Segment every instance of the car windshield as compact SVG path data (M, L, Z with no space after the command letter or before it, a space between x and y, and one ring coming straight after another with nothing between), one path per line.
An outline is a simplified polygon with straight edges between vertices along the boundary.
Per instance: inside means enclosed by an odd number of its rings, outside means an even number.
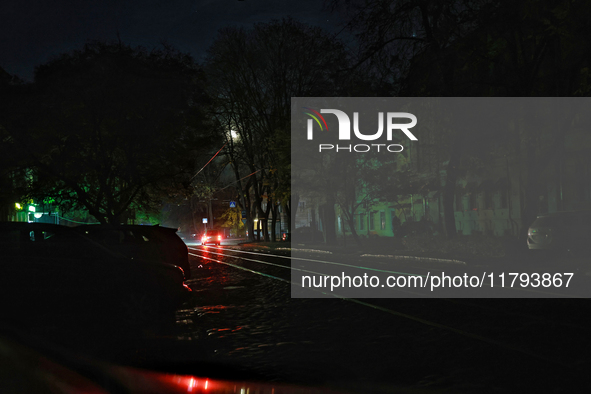
M360 0L0 1L0 228L0 394L18 392L294 394L477 393L591 393L589 315L591 291L591 0ZM119 372L126 370L159 372L157 381L182 385L172 390ZM271 386L259 391L243 382L265 382ZM235 382L222 387L207 378ZM98 373L91 365L99 364L110 373ZM35 358L29 350L43 349Z

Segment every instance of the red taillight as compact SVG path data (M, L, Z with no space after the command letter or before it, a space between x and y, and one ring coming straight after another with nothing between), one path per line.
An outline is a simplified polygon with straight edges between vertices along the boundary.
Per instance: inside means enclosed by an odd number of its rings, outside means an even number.
M218 236L218 240L222 241L221 240L221 236Z

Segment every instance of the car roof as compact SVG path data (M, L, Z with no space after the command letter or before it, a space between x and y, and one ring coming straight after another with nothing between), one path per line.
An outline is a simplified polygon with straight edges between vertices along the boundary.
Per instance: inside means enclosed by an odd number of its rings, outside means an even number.
M79 237L99 248L110 255L118 257L122 257L122 255L104 247L104 246L76 230L77 227L73 227L49 223L39 223L17 222L0 222L0 229L34 230L47 231L57 233L62 232L62 235L66 234L69 236Z
M591 210L579 210L577 211L558 211L549 213L539 214L537 216L538 218L547 217L565 216L580 215L591 214Z
M55 230L59 231L61 230L66 231L70 231L74 228L68 226L60 225L49 223L39 223L17 222L0 222L0 227L5 228L30 229L36 229Z
M80 229L95 228L103 228L120 229L127 230L125 229L134 230L146 230L146 229L150 230L154 229L175 232L175 234L178 230L177 228L167 227L162 226L158 225L122 225L100 224L86 224L75 227Z

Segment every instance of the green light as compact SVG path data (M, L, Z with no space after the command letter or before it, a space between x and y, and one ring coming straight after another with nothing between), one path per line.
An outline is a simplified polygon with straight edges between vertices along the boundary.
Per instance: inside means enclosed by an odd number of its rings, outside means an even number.
M30 212L34 212L36 211L35 206L31 205L29 206L29 210Z

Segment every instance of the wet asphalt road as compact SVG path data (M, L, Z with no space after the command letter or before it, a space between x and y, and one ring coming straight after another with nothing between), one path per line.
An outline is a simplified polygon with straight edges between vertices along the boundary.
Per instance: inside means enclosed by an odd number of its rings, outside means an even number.
M222 248L191 246L191 265L193 277L188 283L193 290L192 298L176 314L175 318L160 327L148 327L141 333L123 334L117 324L111 326L70 324L63 326L44 324L28 327L31 333L75 351L114 363L163 371L227 379L277 381L334 388L359 393L389 393L407 389L416 392L581 392L582 387L591 388L587 373L591 365L591 341L587 322L591 304L588 299L364 299L360 300L291 298L289 260L266 254L248 255ZM420 265L396 261L388 263L391 269L409 272ZM421 266L423 270L451 269L434 263ZM322 255L310 253L309 259L330 259ZM36 315L52 311L30 311Z
M363 304L337 299L291 299L289 284L276 278L289 280L289 260L257 255L256 259L267 261L277 265L268 265L216 254L221 249L194 247L191 259L193 278L189 283L194 292L192 300L178 314L173 336L159 351L146 351L143 361L180 362L192 373L199 375L199 370L190 370L191 365L213 365L228 369L229 374L245 371L247 378L321 385L364 392L390 392L398 388L424 389L429 391L476 392L522 391L538 388L546 392L568 392L569 387L580 387L582 374L588 366L590 345L585 315L591 304L586 300L510 300L364 299Z

